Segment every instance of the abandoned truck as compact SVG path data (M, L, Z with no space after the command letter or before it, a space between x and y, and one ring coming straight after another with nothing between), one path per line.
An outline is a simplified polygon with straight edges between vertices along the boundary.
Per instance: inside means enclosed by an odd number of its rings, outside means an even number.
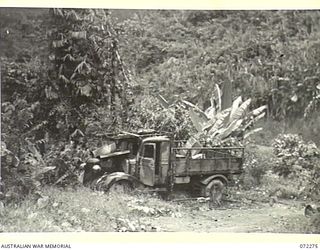
M101 191L116 190L128 191L132 189L137 188L169 194L177 188L182 187L202 196L208 196L212 186L217 184L224 186L233 181L234 177L243 173L243 165L244 147L194 147L190 148L179 146L180 143L172 140L169 136L147 136L138 141L134 141L126 144L125 150L105 154L101 154L96 158L92 158L85 164L83 180L84 185L90 185L96 189ZM138 148L136 152L132 152L132 145ZM115 147L115 145L109 144L109 152L111 147Z

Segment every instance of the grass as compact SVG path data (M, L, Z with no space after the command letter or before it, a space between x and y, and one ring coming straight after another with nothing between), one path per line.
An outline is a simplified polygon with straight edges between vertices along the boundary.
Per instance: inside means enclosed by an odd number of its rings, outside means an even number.
M140 232L163 231L161 220L154 219L157 217L163 217L164 221L172 221L176 216L181 223L190 223L190 219L199 208L204 206L196 202L179 204L162 200L156 197L147 194L121 195L114 193L110 195L94 192L90 189L82 188L75 190L70 189L68 190L55 188L50 188L44 189L42 198L36 200L34 196L27 197L20 205L11 204L0 209L1 224L0 225L0 231L7 232L77 232L81 231L90 232ZM297 221L288 221L287 225L282 225L281 232L305 232L312 233L319 232L319 219L314 219L310 220L301 218L297 225ZM251 190L251 194L255 197L264 195L258 190ZM242 191L239 195L245 197L250 196L247 192ZM204 218L199 214L199 222L205 223ZM254 205L242 204L241 206L249 207Z
M70 189L66 190L50 187L43 191L41 198L27 197L20 205L12 204L0 209L1 222L0 231L7 232L95 232L134 231L157 231L157 226L151 224L152 220L151 216L172 216L180 211L180 207L178 205L166 202L150 195L139 195L131 196L123 194L110 194L110 195L94 192L90 189L82 188L75 190Z

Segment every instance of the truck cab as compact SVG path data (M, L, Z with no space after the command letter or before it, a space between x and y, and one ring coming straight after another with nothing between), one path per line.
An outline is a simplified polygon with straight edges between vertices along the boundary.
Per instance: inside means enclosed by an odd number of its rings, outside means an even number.
M140 180L143 184L150 187L159 186L159 187L167 185L169 181L168 177L168 173L170 165L170 154L171 142L169 138L165 136L148 137L142 141L136 161L135 166L135 170L130 173Z

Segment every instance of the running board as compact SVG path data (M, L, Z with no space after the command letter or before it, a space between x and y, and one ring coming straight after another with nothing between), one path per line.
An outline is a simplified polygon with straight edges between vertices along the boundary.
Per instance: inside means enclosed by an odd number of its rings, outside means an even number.
M146 189L136 190L142 193L157 192L166 192L168 191L167 188L155 188L151 189L145 188Z

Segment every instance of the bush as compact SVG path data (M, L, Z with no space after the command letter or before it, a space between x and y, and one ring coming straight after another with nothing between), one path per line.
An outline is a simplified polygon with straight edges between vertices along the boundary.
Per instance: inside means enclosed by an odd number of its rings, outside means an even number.
M308 230L309 229L312 233L316 233L319 234L320 232L320 214L319 212L317 213L312 217L310 222Z
M282 181L286 181L290 180L297 193L297 197L307 197L314 198L319 196L320 184L320 177L319 173L320 167L320 152L314 142L305 142L300 135L292 134L281 134L273 141L274 152L277 157L277 159L273 168L273 172L279 175Z
M273 163L274 156L272 152L272 148L264 146L248 145L246 149L245 156L244 169L244 173L240 183L244 188L249 189L255 186L259 186L262 182L263 178L266 173L271 167Z

